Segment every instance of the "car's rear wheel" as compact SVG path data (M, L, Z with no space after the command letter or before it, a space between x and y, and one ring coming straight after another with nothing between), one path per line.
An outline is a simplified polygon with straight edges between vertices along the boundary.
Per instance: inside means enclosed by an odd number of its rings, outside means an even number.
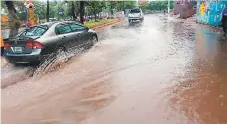
M60 46L57 51L56 54L58 55L63 53L67 50L62 46Z
M57 56L61 55L65 52L67 51L65 47L63 46L59 46L55 48L54 53L49 56L46 58L44 59L56 59L57 57Z

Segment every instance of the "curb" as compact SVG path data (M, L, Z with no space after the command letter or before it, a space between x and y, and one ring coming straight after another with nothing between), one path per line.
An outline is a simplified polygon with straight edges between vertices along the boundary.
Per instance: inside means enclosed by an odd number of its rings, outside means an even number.
M100 24L93 26L89 27L89 28L94 29L101 28L112 24L125 20L122 18L120 19L115 19L109 22L103 23L104 24Z

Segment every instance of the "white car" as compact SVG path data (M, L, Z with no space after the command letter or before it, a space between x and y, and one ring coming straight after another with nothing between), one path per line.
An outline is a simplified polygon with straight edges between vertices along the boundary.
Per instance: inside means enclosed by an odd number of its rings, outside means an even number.
M139 8L135 8L137 9L131 9L128 14L128 19L129 23L133 21L138 21L136 20L143 21L144 19L144 15L141 9Z

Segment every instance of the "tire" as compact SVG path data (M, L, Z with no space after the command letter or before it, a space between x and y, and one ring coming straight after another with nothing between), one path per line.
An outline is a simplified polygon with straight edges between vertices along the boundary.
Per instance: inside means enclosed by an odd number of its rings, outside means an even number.
M98 43L97 36L93 36L91 40L91 46L90 47L94 46L97 41Z
M87 44L83 47L86 49L88 49L92 47L98 40L97 41L97 36L96 35L92 36L92 38L90 39L90 43Z
M61 54L65 52L66 52L66 51L65 47L61 46L60 46L57 51L57 54Z
M97 41L98 43L97 36L93 36L91 40L92 44L92 47Z
M51 59L52 57L57 58L58 55L64 53L62 52L66 52L66 48L64 46L61 46L57 47L57 48L53 54L52 53L53 57L52 55Z
M141 18L140 21L143 22L144 20L144 18Z

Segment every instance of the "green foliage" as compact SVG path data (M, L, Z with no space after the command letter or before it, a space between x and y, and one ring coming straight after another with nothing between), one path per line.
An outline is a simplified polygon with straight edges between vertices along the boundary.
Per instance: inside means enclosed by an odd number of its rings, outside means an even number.
M39 17L41 19L45 19L46 13L46 2L42 1L33 1L35 11L35 15Z
M129 1L108 1L107 3L109 7L113 9L117 9L119 11L126 9L133 9L131 8L136 7L136 2L137 4L136 0L129 0L131 1L127 0Z
M96 22L94 21L85 23L84 25L88 27L92 27L98 25L110 22L114 19L103 19L103 20Z
M14 6L16 10L18 19L23 20L27 19L26 18L26 9L24 5L24 2L26 1L13 1ZM8 11L6 5L5 6L4 1L1 1L1 11L2 9L4 13L8 13Z
M167 10L168 5L168 1L152 1L150 2L145 6L142 8L149 10L161 10L159 11L163 10ZM174 1L170 1L170 9L173 9L174 3Z
M99 13L104 9L109 11L110 12L114 9L117 11L122 11L127 8L128 9L130 9L136 6L136 0L120 1L111 1L109 0L93 1L90 0L85 2L85 14L88 15L95 15ZM77 16L79 16L79 2L81 1L73 0L49 0L49 5L50 3L49 10L49 17L52 18L64 19L68 18L72 18L73 12L76 12ZM35 16L36 18L39 17L41 21L42 20L46 18L47 4L47 0L35 0L31 1L33 2L35 12ZM22 20L27 20L28 16L28 11L24 4L26 0L21 0L19 1L13 1L14 3L15 8L17 12L17 14L21 21ZM7 9L3 1L1 1L1 11L7 14ZM59 15L58 12L59 9L63 9L64 11L64 15ZM73 4L74 6L74 7L72 6Z
M87 1L87 7L88 9L87 10L91 12L92 12L93 10L94 14L96 14L102 11L102 9L106 7L105 1Z

